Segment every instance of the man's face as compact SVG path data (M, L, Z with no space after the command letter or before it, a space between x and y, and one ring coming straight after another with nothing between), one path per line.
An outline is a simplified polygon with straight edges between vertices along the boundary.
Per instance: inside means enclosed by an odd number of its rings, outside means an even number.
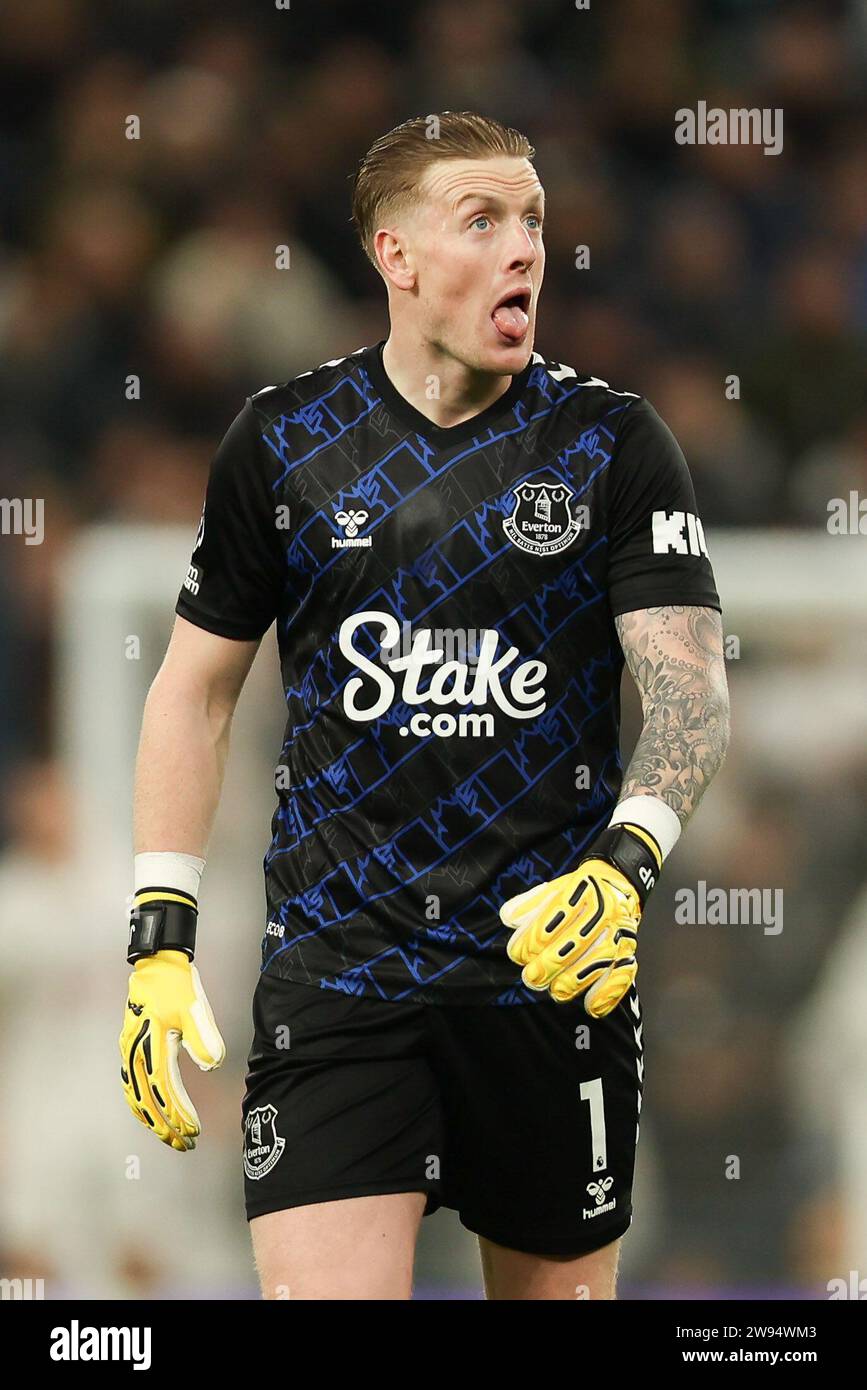
M485 159L442 160L429 167L422 180L420 204L402 221L401 238L409 265L416 274L414 310L421 335L469 367L498 374L516 374L526 366L533 348L537 304L545 267L542 234L544 194L532 164L524 158L501 156Z

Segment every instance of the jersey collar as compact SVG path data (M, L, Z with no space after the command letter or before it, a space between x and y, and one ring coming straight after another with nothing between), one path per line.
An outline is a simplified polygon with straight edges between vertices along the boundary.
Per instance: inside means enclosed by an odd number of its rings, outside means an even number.
M532 357L522 372L514 376L510 386L496 401L475 416L449 427L439 426L418 410L398 392L385 371L382 355L386 339L382 340L365 353L368 374L389 412L409 429L418 433L439 447L447 447L454 443L462 443L481 433L502 416L509 412L526 387L534 363Z

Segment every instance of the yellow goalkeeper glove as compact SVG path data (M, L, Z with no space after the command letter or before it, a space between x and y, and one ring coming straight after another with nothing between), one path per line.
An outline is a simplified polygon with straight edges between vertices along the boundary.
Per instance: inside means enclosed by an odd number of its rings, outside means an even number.
M192 1150L201 1131L199 1117L183 1083L178 1063L178 1046L180 1042L201 1070L213 1070L225 1059L225 1046L192 959L195 938L196 904L186 893L137 893L132 915L128 959L135 964L129 979L127 1005L119 1043L122 1061L121 1072L124 1093L132 1113L162 1141L177 1151Z
M593 1018L602 1018L615 1008L632 984L637 974L636 950L638 925L649 893L654 886L663 860L655 838L634 823L611 826L599 835L575 870L525 891L506 902L499 911L502 923L513 930L506 947L510 959L523 967L522 980L530 989L547 990L558 1003L584 995L584 1010Z

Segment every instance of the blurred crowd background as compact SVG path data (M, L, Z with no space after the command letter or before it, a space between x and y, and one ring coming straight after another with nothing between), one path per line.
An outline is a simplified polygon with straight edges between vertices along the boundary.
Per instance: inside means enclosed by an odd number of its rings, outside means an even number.
M132 0L30 0L0 10L0 498L44 498L45 543L0 535L0 1275L44 1277L65 1290L159 1297L169 1286L204 1295L255 1288L240 1205L239 1111L250 1004L212 951L202 972L227 1015L232 1058L220 1075L189 1083L211 1134L193 1159L159 1153L159 1187L142 1182L132 1218L115 1168L144 1145L124 1108L114 1066L125 979L123 916L100 930L112 969L93 966L88 907L101 866L75 863L76 789L61 749L60 602L71 557L91 527L196 527L211 453L247 394L387 336L385 296L349 224L350 175L372 140L411 114L476 108L528 133L546 192L547 269L536 346L544 354L651 398L687 453L709 539L736 530L806 531L828 546L860 543L827 535L828 499L867 494L867 8L862 0L800 4L755 0L597 0L584 12L567 0L403 0L400 5L293 0L290 6ZM863 1085L866 1029L864 630L828 649L814 627L774 644L770 627L731 662L736 735L725 773L678 851L676 881L784 888L785 930L675 926L671 886L652 901L641 967L648 1063L635 1226L623 1254L626 1296L793 1290L817 1297L859 1257L867 1277L867 1123ZM782 108L785 148L774 158L755 145L678 146L673 112L702 100L709 106ZM478 1292L475 1260L443 1214L425 1223L419 1282L428 1291ZM268 765L280 743L277 677L261 687L275 707L258 791L231 813L254 824L253 851L267 843ZM239 959L253 988L260 931L255 852ZM166 1235L185 1193L192 1213L181 1255ZM290 247L291 269L275 269L277 246ZM725 1177L728 1155L740 1156L741 1178ZM580 245L590 247L590 269L574 266ZM128 117L140 117L140 139L126 139ZM144 663L153 675L163 653L155 644Z

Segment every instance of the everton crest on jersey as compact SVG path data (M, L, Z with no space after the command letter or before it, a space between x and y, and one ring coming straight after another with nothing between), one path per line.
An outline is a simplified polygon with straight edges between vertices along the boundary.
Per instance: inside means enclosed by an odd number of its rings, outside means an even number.
M514 490L515 510L503 523L504 532L515 545L528 553L556 554L572 543L580 530L581 520L573 514L570 504L574 498L574 490L555 478L521 482Z
M515 893L567 871L609 819L620 790L619 690L623 661L612 618L621 612L669 604L719 605L687 465L671 433L646 400L535 354L501 397L482 413L453 427L438 427L398 394L383 368L381 342L252 396L227 432L212 463L201 530L176 610L185 619L231 640L258 640L275 620L288 718L275 781L277 798L265 868L268 912L262 942L264 970L343 993L444 1004L538 1002L507 957L498 906Z

